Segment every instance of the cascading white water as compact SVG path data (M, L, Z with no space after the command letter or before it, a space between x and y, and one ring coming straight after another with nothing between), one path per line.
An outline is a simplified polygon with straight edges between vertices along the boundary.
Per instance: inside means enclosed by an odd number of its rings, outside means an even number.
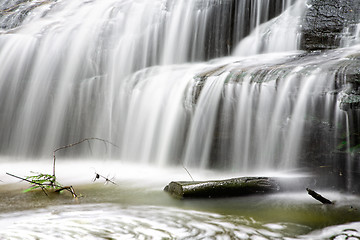
M204 48L206 29L218 1L124 1L65 1L52 2L47 1L25 2L19 1L18 6L5 1L1 21L3 29L1 36L1 62L7 63L2 65L1 77L3 105L1 123L4 129L0 134L3 144L2 151L28 154L37 152L45 153L57 146L85 136L94 135L118 142L122 137L124 120L124 77L138 70L151 65L179 63L204 58ZM216 26L212 29L217 33L221 33L221 26Z
M15 3L7 0L1 7L2 11L0 20L2 28L0 37L1 45L0 53L2 65L0 78L2 103L1 108L2 115L0 119L1 127L0 136L2 144L1 151L6 154L30 155L35 154L49 154L55 146L66 144L82 137L95 136L110 140L124 146L123 156L127 156L130 148L126 142L131 138L127 121L133 122L129 114L137 109L129 109L127 82L124 78L135 71L151 65L181 63L205 58L206 46L218 48L220 40L227 41L231 36L213 40L209 43L209 38L223 34L227 24L216 14L216 10L222 9L219 1L200 0L196 1L127 1L123 0L91 1L64 1L19 1ZM229 0L223 3L227 8L223 11L233 9L235 15L242 18L246 10ZM252 7L255 12L266 11L262 3ZM237 21L236 28L241 30L246 23L245 18L243 23ZM149 137L149 141L157 138L155 129L151 129L154 135ZM142 148L147 145L136 142L134 148ZM154 89L153 95L162 94L160 89ZM208 34L209 30L214 31L214 35ZM259 17L259 13L249 18ZM211 19L218 18L216 24ZM162 101L170 101L168 96ZM235 36L236 40L244 36ZM255 28L257 24L253 24L251 28ZM165 93L169 90L163 87ZM169 88L173 87L169 81Z
M235 55L245 56L263 53L275 52L290 51L298 50L300 43L300 31L301 19L304 13L306 8L305 1L298 0L292 7L288 2L286 10L282 15L270 21L255 29L251 35L247 37L239 44L235 50Z
M343 31L343 37L342 37L340 46L343 47L348 47L360 43L360 24L356 24L346 27Z
M3 172L0 176L0 239L47 239L52 238L85 239L160 239L336 239L359 237L359 198L336 190L360 191L354 177L360 170L359 115L354 108L359 107L360 95L358 66L360 58L359 31L354 25L344 29L341 48L322 52L297 52L299 33L305 0L3 0L0 4L0 161ZM180 201L171 198L161 190L168 181L189 179L187 167L196 167L190 170L196 180L218 179L241 175L274 176L286 184L289 179L302 182L278 193L235 198ZM74 186L83 197L74 200L67 193L45 197L41 191L22 194L11 183L18 180L6 175L5 171L25 177L32 170L48 173L52 151L56 148L90 136L110 141L119 147L94 141L68 149L56 164L56 178L62 183ZM328 208L316 203L303 190L305 185L332 189L323 194L338 203ZM116 185L104 186L97 180L98 172L115 181ZM88 161L90 154L97 161ZM221 168L227 171L207 171Z
M227 65L215 68L217 72L210 71L209 77L218 75L220 79L225 79L226 84L222 88L222 94L218 96L216 104L221 106L219 111L206 116L206 118L218 117L218 122L215 126L216 134L209 137L216 142L216 148L210 149L206 154L210 155L206 163L200 162L201 156L194 154L186 158L188 165L227 167L237 172L264 169L290 169L301 166L300 162L306 161L309 157L315 159L317 154L329 153L328 160L333 161L330 156L337 147L339 136L347 132L340 125L344 123L345 112L340 110L340 104L341 98L336 97L334 84L336 77L336 72L341 70L330 71L341 66L345 66L351 62L351 55L359 49L356 47L327 53L325 59L323 54L306 57L292 53L278 54L270 54L241 59ZM195 123L205 118L202 114L203 108L198 108L200 101L196 106L191 126L197 129L196 134L189 135L188 147L198 146L205 143L201 137L208 131L196 126L201 124ZM314 123L317 127L317 132L312 133ZM216 109L213 98L210 106ZM203 124L209 124L210 120L202 120ZM207 146L214 146L214 142Z
M334 76L329 71L358 49L350 48L341 52L335 51L330 53L332 60L322 61L323 55L302 57L301 52L290 52L298 47L300 19L305 10L305 0L282 1L283 14L259 26L269 18L269 2L261 0L255 1L208 0L186 1L158 0L154 1L98 0L64 0L51 2L47 1L19 2L18 7L9 7L7 1L2 8L0 42L0 61L4 63L0 67L0 127L1 154L49 156L54 148L88 137L98 137L116 143L121 149L106 149L103 144L94 144L91 153L129 160L161 164L178 163L203 167L230 167L236 171L271 169L288 169L297 166L304 143L303 136L310 118L323 106L327 115L324 121L334 122L333 109L337 104L337 98L325 93L334 90L333 82ZM232 58L220 58L207 63L188 63L228 54L235 44L253 29L252 34L239 43ZM88 145L80 146L80 154L89 153ZM250 57L238 57L259 53L269 54Z

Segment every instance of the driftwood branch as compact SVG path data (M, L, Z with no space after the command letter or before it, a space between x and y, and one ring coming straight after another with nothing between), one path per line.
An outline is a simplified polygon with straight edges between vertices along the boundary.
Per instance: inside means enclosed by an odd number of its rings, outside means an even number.
M53 192L60 192L64 190L66 190L70 192L74 198L76 198L78 197L74 190L72 186L70 186L62 187L61 185L57 185L53 182L49 183L39 183L35 181L31 181L31 180L21 177L15 175L10 173L5 173L10 176L30 183L37 186L43 191L45 195L49 196L47 192L46 186L47 187L54 187L57 189Z
M63 187L60 185L54 185L54 183L53 182L49 183L40 183L33 181L8 173L5 173L8 175L21 180L24 181L28 182L34 185L39 186L42 191L43 191L45 195L49 196L47 192L46 186L47 187L56 187L56 190L53 192L60 192L64 190L66 190L70 192L74 198L77 198L78 196L75 192L75 191L72 186L67 186Z
M44 184L42 184L26 179L9 173L6 173L6 174L15 178L17 178L23 181L25 181L35 185L39 186L46 196L48 196L48 195L45 188ZM54 185L50 184L46 184L49 186L51 185L52 186Z
M319 201L324 204L333 204L333 202L325 198L316 192L308 188L305 189L307 190L309 195L313 197L315 199Z
M71 186L66 186L64 187L63 187L59 189L55 190L55 192L60 192L64 190L66 190L70 192L74 198L77 198L78 196L75 192L74 188Z
M48 186L60 187L59 185L49 184L51 183L46 184L46 183L43 184L32 181L18 176L14 175L10 173L6 173L6 174L15 178L17 178L23 181L29 182L30 183L41 187Z
M120 147L109 141L102 139L93 137L91 138L86 138L74 143L69 144L58 148L53 151L53 175L55 178L55 174L56 156L56 152L61 150L75 146L80 144L86 141L89 142L91 140L96 140L104 142L106 147L106 144L109 144L117 148L121 148Z

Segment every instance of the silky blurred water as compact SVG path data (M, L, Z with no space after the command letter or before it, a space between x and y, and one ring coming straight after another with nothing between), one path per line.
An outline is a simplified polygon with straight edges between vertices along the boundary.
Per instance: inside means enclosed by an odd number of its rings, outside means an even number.
M317 117L318 105L325 117L317 120L337 126L344 121L345 114L339 108L339 99L332 93L336 74L342 74L359 51L357 28L344 31L343 49L305 56L300 52L276 53L298 49L300 19L305 9L303 0L290 7L290 0L282 1L284 13L259 27L260 23L268 20L267 1L258 0L250 16L252 34L239 44L232 59L219 59L204 63L194 62L210 58L208 50L216 57L230 54L229 36L217 39L223 32L226 21L215 17L228 15L225 1L102 0L8 1L1 2L0 58L2 63L0 67L0 153L0 239L288 239L360 239L360 197L341 192L329 181L328 190L320 192L330 199L336 201L336 205L324 206L306 194L305 185L316 186L316 180L307 172L298 171L297 153L301 150L302 133L305 126L304 116L310 118ZM294 179L300 183L295 190L272 195L222 199L176 200L163 191L164 186L173 180L201 180L244 176L277 176L290 183ZM45 195L42 191L22 193L29 185L5 174L7 172L23 177L39 172L52 174L51 154L54 148L91 136L103 138L120 145L120 150L111 148L101 142L85 144L66 156L82 156L78 159L66 159L59 153L56 168L56 175L59 182L65 185L72 185L81 197L74 199L69 193ZM234 46L245 36L247 4L235 4ZM211 152L214 134L220 118L223 140L217 156ZM103 178L93 182L96 172L113 180L118 185L104 184ZM331 140L350 130L348 125L345 129L335 129ZM206 169L217 164L227 169L223 172ZM267 52L272 54L249 57L242 56ZM339 145L335 140L329 145L332 151ZM224 118L218 117L218 107L223 114ZM206 39L214 37L211 45ZM346 151L351 146L349 137ZM84 160L90 154L92 161ZM218 9L225 12L217 16ZM181 168L184 162L189 169ZM260 172L266 169L277 172ZM284 168L290 172L278 172ZM354 180L348 176L348 184Z
M84 204L70 206L66 205L56 206L28 211L0 215L3 220L0 220L1 225L0 236L3 239L47 239L51 238L68 239L186 239L270 239L282 238L293 233L286 233L290 230L302 232L308 230L307 226L302 226L293 224L277 223L261 225L261 223L253 219L249 219L239 216L232 216L166 207L150 206L125 206L117 204Z
M41 191L22 193L28 184L6 175L4 171L0 173L1 184L0 189L0 239L331 239L347 239L360 239L360 205L358 196L330 191L321 192L330 199L336 201L335 205L325 206L308 196L305 190L300 190L261 196L209 199L193 199L181 200L175 199L162 190L165 185L174 180L191 180L183 168L159 168L143 165L132 165L105 160L99 161L74 161L70 159L58 161L57 169L58 179L61 183L73 186L80 197L76 200L68 193L46 195ZM32 171L46 172L51 169L51 161L19 162L13 163L3 160L0 168L19 176L30 175ZM228 172L204 171L189 169L195 180L220 179L236 176ZM310 176L299 172L295 174L277 173L283 179L288 182L292 179L303 181ZM117 185L106 183L103 178L93 182L96 171L114 181ZM260 173L270 176L275 173Z

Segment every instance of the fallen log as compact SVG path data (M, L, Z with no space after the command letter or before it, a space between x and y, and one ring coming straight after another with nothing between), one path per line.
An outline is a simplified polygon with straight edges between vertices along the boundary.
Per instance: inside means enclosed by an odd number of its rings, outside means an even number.
M180 199L187 198L208 198L223 197L242 196L256 194L260 194L279 191L280 189L279 183L273 179L265 177L243 177L239 178L235 178L223 180L203 181L178 181L169 183L163 190L169 193L173 196Z

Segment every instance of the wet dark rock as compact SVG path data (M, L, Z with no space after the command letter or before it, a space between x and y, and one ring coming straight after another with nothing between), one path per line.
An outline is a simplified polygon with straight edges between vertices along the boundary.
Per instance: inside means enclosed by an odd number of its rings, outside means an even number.
M353 109L360 109L360 56L358 55L348 56L348 59L344 60L342 65L338 69L336 73L336 79L338 84L343 88L340 99L341 103L340 108L346 111Z
M18 0L8 0L1 4L0 9L0 29L4 29L6 30L15 28L21 25L21 24L27 16L32 10L45 4L50 4L54 1L38 1Z
M344 94L341 99L341 109L347 111L351 109L360 109L360 96L359 94L355 94L352 93L348 94Z
M341 0L337 1L329 0L311 0L307 2L308 8L305 15L302 30L303 38L301 44L301 48L308 51L319 50L334 49L340 46L342 33L346 27L350 28L359 22L360 10L360 0Z

